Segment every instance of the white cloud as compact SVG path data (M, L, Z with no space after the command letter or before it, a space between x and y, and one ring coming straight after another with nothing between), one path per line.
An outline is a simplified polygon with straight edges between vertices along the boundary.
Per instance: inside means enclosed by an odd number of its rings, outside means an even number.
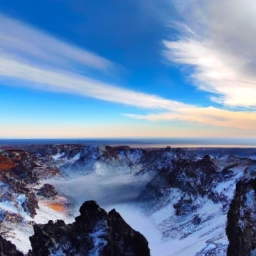
M153 121L165 120L163 121L177 120L184 121L190 123L199 123L207 125L211 125L221 127L229 127L247 130L255 131L256 113L252 112L253 113L247 112L237 112L226 110L224 110L213 107L201 108L195 107L185 108L187 107L178 109L174 112L166 112L158 114L140 115L127 114L130 118L143 119Z
M46 33L21 22L10 18L0 14L0 53L8 54L12 58L18 58L28 62L40 62L40 64L44 63L46 65L71 68L73 64L80 65L104 71L114 68L114 64L110 61L91 52L61 41L51 36Z
M137 92L101 82L90 78L63 71L49 70L29 65L16 60L12 60L0 54L0 77L13 80L16 79L26 82L26 86L39 89L72 93L86 96L108 101L144 108L163 109L173 110L186 105L175 101L169 100L153 95ZM18 84L23 83L19 82Z
M240 136L244 136L248 133L255 136L256 112L254 112L256 105L256 50L255 46L256 36L256 6L253 0L248 0L243 1L235 0L229 0L225 1L217 0L196 0L194 1L185 0L176 2L176 9L183 19L181 23L173 22L172 25L178 32L177 40L163 40L164 49L163 53L165 58L171 62L176 63L182 67L187 66L187 74L189 75L194 86L201 90L208 92L211 100L223 105L223 108L211 107L198 107L200 106L180 107L173 111L166 111L162 113L155 114L141 115L127 114L128 117L147 120L155 122L160 121L168 121L179 120L185 122L192 127L194 123L199 123L206 126L225 127L229 127L232 134L232 130L237 129L241 131ZM226 106L231 107L244 107L248 111L235 111L230 108L227 111Z
M40 64L44 63L46 65L57 65L61 67L66 67L71 68L73 64L77 64L104 71L114 68L114 64L110 61L101 57L96 54L63 42L51 36L46 33L21 22L7 17L0 14L0 52L3 53L8 54L13 58L18 58L28 62L40 62Z
M152 121L161 120L181 120L189 123L194 122L210 125L252 130L256 121L256 115L243 112L228 111L210 107L202 108L144 93L129 90L113 84L109 84L78 74L72 67L78 65L84 67L97 69L104 72L115 66L112 62L94 54L62 42L44 33L12 19L0 15L0 78L8 81L15 82L16 87L20 85L47 90L72 93L112 102L150 109L159 109L166 112L158 114L150 114L145 116L135 115L126 115L130 117ZM197 66L193 76L199 88L221 96L213 99L222 103L233 106L256 106L256 95L254 82L254 73L242 65L249 57L240 58L231 56L227 51L222 51L209 39L199 40L197 35L192 32L193 28L187 28L185 33L191 37L182 38L175 42L165 41L165 54L168 59L179 63ZM179 26L185 28L187 26Z
M50 36L45 33L13 19L0 15L0 77L3 79L19 81L16 85L25 85L29 87L55 91L67 92L86 96L108 101L130 105L145 108L168 109L174 109L185 104L159 97L126 89L83 76L78 74L72 67L78 65L101 70L106 71L115 66L112 62L95 54L68 44L61 41Z
M177 5L177 9L184 18L184 24L179 25L177 29L182 29L181 33L177 41L164 41L165 50L163 55L172 62L188 65L192 67L191 77L195 86L214 95L210 98L214 101L227 106L252 108L256 108L256 50L255 46L256 36L256 6L254 1L250 0L241 1L237 0L228 0L224 2L219 0L213 0L205 1L197 0L192 2L183 0L182 4Z

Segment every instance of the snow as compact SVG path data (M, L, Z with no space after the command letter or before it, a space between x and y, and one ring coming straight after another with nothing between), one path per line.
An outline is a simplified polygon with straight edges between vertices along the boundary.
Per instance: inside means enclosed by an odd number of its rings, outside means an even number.
M256 256L256 249L255 249L251 251L250 256Z
M0 202L0 209L3 210L11 212L18 214L20 214L20 213L17 209L13 203L14 202L6 201L2 201L4 202Z
M43 201L39 201L38 206L39 204L39 209L36 210L37 214L34 218L34 220L36 223L45 224L50 220L56 221L56 220L60 219L65 221L65 223L70 223L74 222L74 216L71 216L66 213L55 211L47 206L47 204Z
M29 237L33 235L33 229L31 225L30 225L25 221L21 223L16 224L18 223L12 224L13 223L8 223L8 228L15 230L15 232L11 232L9 235L5 236L6 239L10 241L14 244L16 245L17 249L24 253L26 253L31 249L31 245L29 239Z
M61 248L57 250L53 253L51 253L51 256L66 256L66 252L65 254Z
M53 158L60 166L64 164L69 164L67 163L71 164L80 159L81 153L82 152L77 153L76 155L69 159L68 159L66 155L65 157L65 152L60 153L55 155L52 155Z
M238 167L234 167L232 170L235 175L232 178L225 181L221 182L215 187L214 191L216 191L219 195L222 193L227 196L230 201L233 197L236 185L237 180L241 178L242 177L244 173L244 168L245 170L246 166L240 166Z
M134 201L145 186L149 179L146 175L136 176L131 175L131 169L128 165L129 161L133 163L139 168L139 164L142 154L142 150L130 150L126 151L120 150L118 153L118 161L110 164L116 167L109 168L108 162L100 161L96 161L91 174L81 176L84 174L72 170L65 179L57 179L45 180L44 183L49 183L54 185L59 193L74 199L75 206L71 213L78 215L78 210L81 204L87 200L96 200L99 205L108 211L115 208L130 226L144 235L148 241L152 256L176 256L195 255L202 250L206 252L217 247L216 244L220 244L224 246L224 252L228 242L225 232L226 222L227 218L222 203L214 203L208 198L200 197L194 198L193 204L198 208L186 216L177 216L173 205L178 202L183 194L181 190L174 188L164 191L165 195L150 209L146 212L139 203L134 203ZM26 253L30 249L29 236L33 235L33 231L32 226L28 224L28 220L32 220L22 209L22 204L26 199L25 194L21 194L16 197L17 204L10 202L0 202L0 209L16 213L22 214L26 221L13 227L16 234L7 238L15 243L18 249ZM55 221L61 219L68 223L74 222L74 215L71 215L67 212L59 212L54 210L47 206L48 201L44 199L40 199L37 214L34 219L35 222L44 224L51 220ZM244 174L245 165L241 165L232 169L234 176L224 181L217 184L213 191L219 195L225 195L224 199L229 203L233 196L237 180ZM104 237L104 229L99 225L90 236L93 240L95 247L90 251L90 256L97 256L101 250L107 243ZM67 159L64 152L52 156L54 160L66 163L72 163L80 159L81 154L87 155L91 158L96 159L98 153L97 148L88 147L81 153L76 154L73 158ZM255 207L254 191L249 191L246 195L246 203L248 207ZM227 155L217 160L216 163L222 170L226 165ZM167 159L175 157L172 151L164 153ZM196 214L201 221L199 224L193 224L192 221ZM58 250L51 255L58 256L63 256L63 250ZM155 164L161 167L167 160L163 159Z
M52 180L47 182L53 184L59 192L74 197L80 204L86 200L95 200L103 207L107 210L116 209L131 227L140 232L145 236L148 241L152 256L158 256L160 251L162 256L175 256L194 255L202 250L209 250L213 249L216 243L222 244L225 248L229 244L225 233L226 221L226 214L222 211L223 206L221 203L215 204L207 198L200 197L194 200L193 204L199 208L196 211L184 217L175 215L175 210L173 206L181 197L183 193L178 189L171 189L167 192L168 196L164 199L159 200L159 204L154 209L150 209L150 214L145 214L139 204L130 203L133 198L141 191L141 187L137 189L137 181L140 186L142 181L145 185L147 178L138 176L134 177L127 172L120 172L116 170L107 169L101 162L96 162L94 173L82 177L70 178L67 180L63 181ZM236 182L243 174L244 166L240 166L232 169L235 175L231 178L218 184L214 191L219 194L223 193L229 201L233 196ZM195 225L191 222L196 214L202 219L200 225ZM95 233L93 237L95 244L103 242L97 238L99 234ZM126 193L131 193L133 190L135 194L131 197Z
M80 152L76 154L72 159L72 161L76 161L80 159L81 152L80 154Z
M61 219L65 221L66 223L70 223L74 222L74 216L69 215L64 212L58 212L53 210L46 205L46 201L42 200L39 200L39 209L36 210L37 214L34 219L29 216L23 211L17 209L12 202L0 202L0 208L7 211L16 213L22 215L24 219L22 223L13 223L15 224L10 223L6 224L6 229L14 230L16 231L10 231L8 235L3 236L8 240L15 244L18 250L22 251L23 253L27 253L29 249L31 249L29 238L31 236L34 234L32 225L28 222L33 221L37 223L46 224L50 220L57 221L55 220ZM22 194L17 197L17 202L22 203L24 199L26 199L25 195ZM61 256L65 254L55 254L53 255L57 256Z
M22 216L25 220L29 221L32 220L30 216L25 212L21 206L18 209L17 206L14 202L10 201L2 201L4 202L0 202L0 210L3 210L8 212L17 214Z
M90 236L93 240L94 248L89 252L88 256L100 256L100 253L104 246L105 247L107 243L107 242L102 236L106 234L105 228L104 228L106 225L106 223L102 223L97 226L96 226L94 231Z
M173 207L174 202L176 202L178 201L180 197L182 192L178 189L170 189L169 194L170 192L170 195L168 199L169 203L164 207L161 208L153 214L152 213L152 217L155 223L160 223L165 220L171 216L172 216L175 214L175 210Z
M57 160L61 158L65 155L65 152L60 153L55 155L52 155L52 158L55 160Z
M18 203L19 203L21 206L23 202L24 203L26 199L26 195L24 194L19 194L17 198Z
M140 158L141 160L142 155L142 151L138 149L136 149L132 151L128 151L127 154L128 157L133 163L138 162L139 162Z
M255 193L254 189L251 189L246 195L246 197L245 206L250 208L254 208L255 206Z
M184 239L171 239L167 240L163 239L162 235L158 227L157 222L166 219L168 215L168 210L173 207L170 205L155 214L148 216L144 215L137 204L124 204L112 205L111 207L107 207L106 210L114 208L120 213L124 220L136 230L143 234L149 242L150 251L152 256L159 256L161 251L161 256L177 256L194 255L207 246L211 249L207 242L214 237L217 238L213 241L218 241L224 244L227 244L227 239L223 230L225 230L226 218L223 214L222 216L220 209L221 205L216 205L211 202L208 202L202 207L198 213L206 219L210 216L212 217L210 220L202 224L198 230ZM179 225L183 225L182 221ZM173 214L172 211L169 216Z

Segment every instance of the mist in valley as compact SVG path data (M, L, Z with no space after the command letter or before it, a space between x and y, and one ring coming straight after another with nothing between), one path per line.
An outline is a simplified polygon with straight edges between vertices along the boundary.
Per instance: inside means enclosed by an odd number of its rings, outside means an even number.
M75 216L79 215L79 209L83 202L90 200L95 200L99 205L101 207L108 211L114 208L120 213L123 218L131 227L144 235L148 241L151 251L151 255L159 255L160 248L162 247L163 243L161 239L162 237L160 232L155 225L153 219L147 215L136 200L146 185L149 180L149 176L145 175L132 175L130 172L118 171L111 169L105 169L96 171L87 175L81 176L73 175L74 170L70 171L70 176L66 176L61 179L55 179L47 180L46 183L50 183L55 187L59 194L68 198L74 206L72 214Z

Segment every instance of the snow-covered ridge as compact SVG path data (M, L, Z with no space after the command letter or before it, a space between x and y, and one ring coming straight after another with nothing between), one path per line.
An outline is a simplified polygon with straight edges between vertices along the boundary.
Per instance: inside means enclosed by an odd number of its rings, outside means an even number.
M0 173L0 192L3 196L0 202L0 210L3 222L1 229L5 232L4 237L15 243L25 253L30 247L28 237L33 234L32 223L46 223L51 219L55 220L62 219L69 223L78 212L78 206L86 200L95 200L103 206L109 209L114 205L124 215L128 223L136 223L134 228L142 232L148 239L152 255L176 255L205 255L209 253L213 255L226 255L228 241L225 232L228 209L233 196L237 181L245 177L250 177L256 173L254 157L256 150L232 149L175 149L170 148L158 149L137 149L126 147L71 145L51 145L29 146L17 152L3 150L3 154L17 164L10 171ZM47 198L40 196L38 192L43 185L48 183L54 186L59 196ZM146 230L142 224L136 222L136 214L147 223L152 223L152 229ZM100 237L101 229L91 235L95 244L101 243ZM127 213L127 209L136 209L134 217ZM149 232L155 232L157 237L154 241ZM96 250L91 250L92 255L96 255Z

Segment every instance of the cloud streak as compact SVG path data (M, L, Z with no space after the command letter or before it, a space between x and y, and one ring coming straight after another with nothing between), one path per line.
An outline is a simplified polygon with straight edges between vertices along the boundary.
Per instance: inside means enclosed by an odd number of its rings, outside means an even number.
M72 93L107 101L153 110L157 109L163 112L159 114L140 115L126 114L128 117L153 121L166 120L179 120L189 123L194 122L222 127L229 127L252 130L256 121L256 115L247 113L209 107L203 108L145 93L133 91L113 84L109 84L80 74L74 68L78 66L87 69L95 69L105 73L116 66L109 60L88 51L72 46L18 21L0 15L0 78L19 86L26 86L32 88L58 92ZM232 57L232 51L220 51L218 45L209 39L198 40L203 37L194 32L194 27L190 28L185 25L179 25L179 29L183 29L184 35L177 41L164 41L166 58L173 62L195 66L195 71L192 76L198 88L212 93L212 100L217 101L222 104L233 106L256 107L256 88L254 82L254 73L245 65L250 59L249 55L242 58Z
M11 60L0 55L0 76L7 78L22 80L29 83L29 87L46 90L61 92L66 92L99 99L107 101L129 105L143 108L160 109L166 109L173 110L187 105L182 103L161 98L157 96L137 92L119 87L82 76L66 72L60 72L34 67L15 60Z
M91 68L104 71L114 68L114 63L89 51L80 48L61 41L53 37L42 31L36 29L26 24L0 14L0 53L8 54L10 58L17 58L24 61L31 62L35 62L40 61L40 65L43 63L48 66L54 66L71 68L74 64L78 65L79 64Z
M0 77L9 80L14 80L25 81L18 83L26 86L39 89L72 93L108 101L144 108L167 109L175 109L185 104L155 96L126 89L115 85L106 83L80 75L72 69L73 66L81 66L87 68L97 69L104 72L116 66L110 61L90 52L67 44L27 25L7 17L0 15Z
M137 115L129 114L127 116L138 119L143 119L151 121L158 121L162 120L167 121L177 120L184 121L190 123L199 123L207 125L211 125L221 127L231 127L240 129L251 130L255 130L256 117L256 113L242 112L238 112L226 110L218 109L220 108L211 107L203 108L193 107L191 108L181 108L174 112L166 112L158 114L141 115Z
M189 66L194 68L190 75L194 85L199 89L211 93L211 100L220 104L231 107L242 107L256 109L256 49L254 45L256 38L256 8L252 0L241 1L237 0L219 1L211 0L204 3L200 0L195 1L184 1L182 5L177 5L177 11L184 17L184 23L180 24L177 29L181 29L179 39L175 41L171 41L167 40L163 41L165 47L164 56L171 62Z

